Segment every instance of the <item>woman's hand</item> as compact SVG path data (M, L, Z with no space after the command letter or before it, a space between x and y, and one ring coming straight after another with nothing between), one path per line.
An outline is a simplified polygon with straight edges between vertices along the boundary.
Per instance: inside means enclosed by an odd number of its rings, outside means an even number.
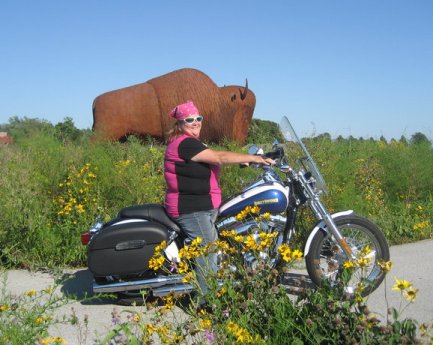
M253 163L265 165L271 165L271 166L276 164L276 162L272 159L265 156L255 155L254 156L253 155L254 159L251 163Z

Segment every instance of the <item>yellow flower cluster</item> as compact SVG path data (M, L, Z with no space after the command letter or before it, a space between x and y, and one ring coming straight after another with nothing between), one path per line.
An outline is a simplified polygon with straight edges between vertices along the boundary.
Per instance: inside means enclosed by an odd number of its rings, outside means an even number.
M52 318L48 316L39 316L41 317L37 317L34 321L35 324L38 325L45 323L47 321L51 320Z
M86 163L79 171L70 173L65 180L57 185L60 189L60 195L52 201L58 206L59 210L57 214L61 216L79 215L85 212L90 202L97 203L95 198L90 199L91 192L90 187L92 187L94 180L96 177L95 173L91 170L91 163Z
M419 289L414 289L412 283L406 280L400 280L396 278L395 279L396 283L394 285L392 289L397 290L402 292L407 301L411 302L415 301L418 290Z
M164 302L163 310L165 311L169 311L173 309L174 305L174 298L173 294L171 294L167 296L162 298Z
M304 254L300 251L296 249L297 250L293 250L286 244L282 244L282 245L278 247L278 251L280 254L283 260L287 262L294 261L298 261L302 259L303 255Z
M368 255L370 255L372 251L370 247L371 246L366 245L361 251L359 251L360 256L358 258L344 262L343 267L347 269L361 268L365 268L369 266L371 262L371 257Z
M388 273L391 270L392 266L392 262L390 261L379 261L378 264L381 269L384 273Z
M166 248L167 244L166 241L162 241L160 245L156 246L155 249L154 253L152 257L149 261L149 268L154 270L156 271L160 269L163 265L165 261L165 257L163 256L162 251Z
M261 339L258 335L254 338L253 337L247 330L241 327L235 323L231 321L227 324L227 329L229 333L236 337L236 343L259 343Z
M32 296L36 295L37 291L33 289L29 290L28 290L24 292L24 296L25 295L29 297L33 297Z
M183 261L180 261L178 265L178 269L179 273L184 274L182 273L187 273L189 271L189 267L187 263Z
M203 255L203 251L200 247L201 242L202 243L203 239L199 237L198 237L192 241L191 245L187 245L179 250L179 258L191 260L191 259L196 258Z
M148 323L145 327L147 334L147 335L151 335L155 333L159 336L163 344L179 344L184 340L184 336L183 336L177 332L179 331L173 331L170 327L165 324L160 325L162 326L157 326L152 323ZM146 337L143 337L143 344L148 343Z
M238 235L235 230L227 230L223 231L219 234L223 237L232 238L234 241L243 245L243 251L262 251L270 247L278 233L275 232L273 233L260 232L259 234L250 234L246 236ZM228 249L230 248L227 243L225 246L226 251L223 250L223 252L230 252L234 249Z
M165 258L161 255L157 255L159 256L153 256L149 261L149 268L156 271L160 269L163 265L165 261Z
M40 344L43 345L58 345L67 344L66 340L64 338L60 337L49 337L40 341Z
M125 159L127 160L122 160L117 162L116 164L115 162L115 167L118 169L122 169L127 167L132 164L136 162L133 160Z
M199 323L202 330L210 330L212 327L212 320L208 319L200 319Z
M260 212L260 208L257 206L247 206L247 207L235 216L236 220L241 221L248 217L250 215L257 214Z
M430 225L430 224L429 220L426 220L419 222L414 225L413 228L415 230L422 230L429 227Z
M218 291L217 292L217 297L220 297L227 293L227 289L224 287L223 287Z
M230 246L230 244L224 240L218 240L213 243L206 246L205 251L212 249L217 252L219 251L225 254L232 254L236 253L236 249Z

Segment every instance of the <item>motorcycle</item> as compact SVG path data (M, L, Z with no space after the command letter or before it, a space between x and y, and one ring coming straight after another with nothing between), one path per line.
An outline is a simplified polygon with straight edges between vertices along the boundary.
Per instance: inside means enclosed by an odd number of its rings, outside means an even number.
M300 207L309 207L317 221L310 231L304 246L304 255L307 272L312 282L318 286L326 279L332 284L337 283L346 262L364 258L364 266L354 271L345 289L351 295L362 285L361 294L365 296L375 290L385 277L379 263L388 261L390 256L387 241L378 226L368 219L356 214L351 209L330 214L320 197L327 194L326 184L314 161L287 118L283 117L279 126L286 143L273 142L272 151L265 153L254 144L249 150L249 154L262 154L275 160L276 166L254 166L264 170L257 179L250 183L239 193L224 201L220 207L216 226L219 233L225 230L235 230L238 235L256 234L258 230L255 219L237 220L235 216L248 206L259 206L260 214L268 213L270 217L262 224L268 233L277 233L276 245L289 244L296 231L296 221ZM156 297L168 296L170 293L181 294L193 292L194 286L182 281L183 276L149 269L149 262L157 246L166 241L167 245L164 251L167 262L178 260L179 251L188 241L178 224L166 214L163 205L148 204L128 207L121 210L115 218L105 223L98 220L81 237L82 244L88 247L88 267L94 278L93 289L94 293L114 293L119 295L118 303L127 304L135 300L142 290L146 290ZM255 257L246 253L244 257L246 265L254 265ZM299 156L292 166L288 164L288 156ZM278 262L278 253L275 248L274 262Z

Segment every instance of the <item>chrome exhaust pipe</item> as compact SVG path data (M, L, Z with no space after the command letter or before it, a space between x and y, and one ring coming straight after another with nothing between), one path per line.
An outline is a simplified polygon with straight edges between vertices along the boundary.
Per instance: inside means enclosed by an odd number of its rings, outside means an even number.
M152 292L153 296L158 297L163 297L167 296L172 293L176 295L186 294L192 292L194 288L194 286L190 284L180 284L176 285L169 285L155 289L152 290Z
M127 291L146 289L159 290L153 288L163 287L161 290L165 289L170 287L167 286L173 285L171 289L175 289L175 287L185 287L190 284L183 284L182 280L184 276L173 275L175 276L160 276L155 278L140 280L130 281L118 282L103 284L99 284L94 281L93 284L93 291L96 293L109 293Z

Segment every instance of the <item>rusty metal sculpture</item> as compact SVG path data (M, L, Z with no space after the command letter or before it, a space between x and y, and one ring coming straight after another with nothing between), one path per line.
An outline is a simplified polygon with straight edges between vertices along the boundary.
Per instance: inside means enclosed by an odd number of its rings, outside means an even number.
M217 142L225 138L243 143L247 136L255 105L255 94L249 90L247 80L245 87L235 86L227 86L219 87L204 73L195 69L180 69L153 79L143 83L105 93L97 97L93 103L93 115L94 119L93 128L96 134L103 138L114 140L119 140L131 134L140 135L149 135L156 138L163 138L171 127L174 120L167 115L178 104L191 100L195 103L205 118L206 122L201 134L203 140Z

